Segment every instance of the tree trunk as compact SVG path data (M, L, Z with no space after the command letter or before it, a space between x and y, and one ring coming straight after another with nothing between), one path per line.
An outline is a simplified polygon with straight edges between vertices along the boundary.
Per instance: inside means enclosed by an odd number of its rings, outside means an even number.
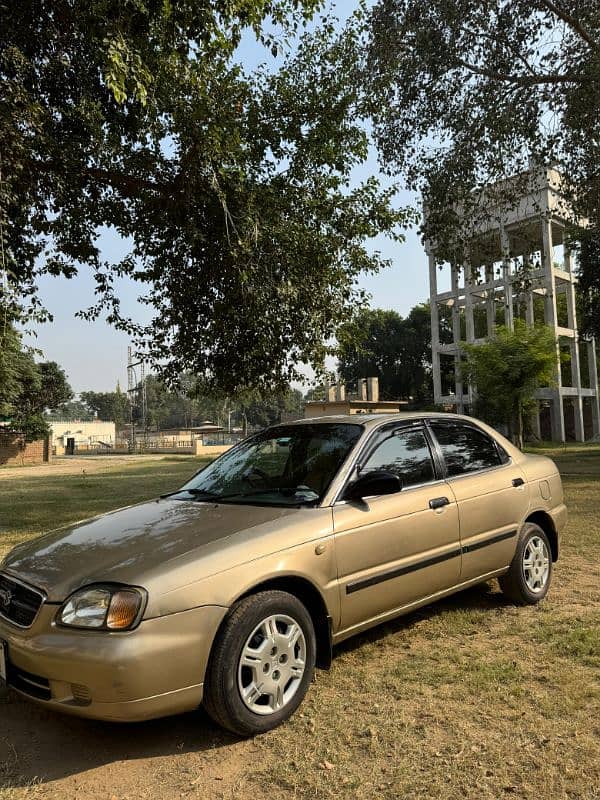
M522 450L523 448L523 419L522 406L520 402L517 402L515 412L516 431L515 432L514 442L517 447Z
M523 417L521 404L517 402L513 405L513 409L509 423L509 437L512 443L520 449L522 450L523 446Z

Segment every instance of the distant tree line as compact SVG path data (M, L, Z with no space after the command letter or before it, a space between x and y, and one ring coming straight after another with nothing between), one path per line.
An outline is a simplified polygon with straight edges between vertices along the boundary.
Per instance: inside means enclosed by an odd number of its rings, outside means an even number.
M431 354L431 336L428 305L416 305L405 319L394 311L366 309L359 312L354 322L342 327L339 337L339 376L350 385L361 377L375 376L379 378L382 399L412 399L416 403L425 404L432 401ZM5 345L0 353L0 420L34 440L49 432L48 422L59 420L89 421L97 419L115 422L118 429L130 424L131 412L128 395L117 385L113 392L84 391L76 398L62 368L54 362L36 362L34 351L24 347L20 336L14 327L9 327L4 337ZM325 396L323 387L310 388L306 394L288 385L285 389L268 393L257 390L243 390L232 395L205 386L189 373L181 376L178 389L171 388L157 376L151 374L145 379L147 430L192 427L208 420L225 428L236 427L245 429L260 428L276 423L285 415L302 416L304 401ZM138 427L142 422L139 413L133 415ZM449 331L449 325L442 324L442 330Z
M248 391L232 396L202 389L191 375L182 376L179 390L171 389L157 377L151 374L145 380L146 402L146 428L151 431L173 428L187 428L209 421L226 427L264 427L279 421L283 413L302 414L304 398L300 391L289 387L284 391L264 395L257 391ZM114 392L103 392L87 391L81 392L78 400L72 399L53 410L49 418L56 420L85 420L99 419L114 422L119 429L128 424L131 419L130 405L126 394L117 386ZM139 407L134 409L134 421L139 427L142 423ZM138 386L136 394L141 394Z
M113 421L119 429L131 422L131 413L128 395L118 386L110 392L84 391L76 398L63 369L54 361L36 361L37 352L23 344L22 336L14 325L5 323L0 351L0 423L4 428L24 434L28 441L44 437L50 432L49 422L60 420L90 421L96 419ZM171 389L155 375L149 375L146 380L147 415L146 423L149 430L173 427L185 428L209 420L225 427L232 426L247 428L264 427L280 420L283 413L302 415L304 397L299 390L288 387L277 392L262 393L257 390L247 390L231 396L205 387L189 374L181 376L179 390ZM138 425L142 422L137 415L134 419Z

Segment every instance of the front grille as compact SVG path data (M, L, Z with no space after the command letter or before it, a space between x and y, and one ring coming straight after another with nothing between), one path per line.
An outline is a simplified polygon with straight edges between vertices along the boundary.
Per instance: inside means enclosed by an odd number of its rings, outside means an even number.
M39 591L23 584L5 574L0 574L0 615L17 625L24 628L31 627L44 600L44 595Z
M19 691L35 698L47 701L51 699L51 691L48 679L30 673L20 669L11 664L9 667L8 678L8 682L10 686Z

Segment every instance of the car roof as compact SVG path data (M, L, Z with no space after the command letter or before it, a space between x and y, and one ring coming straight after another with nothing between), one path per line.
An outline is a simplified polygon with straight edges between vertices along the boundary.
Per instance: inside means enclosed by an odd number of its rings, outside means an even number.
M473 418L463 415L446 412L424 412L415 411L413 412L379 413L362 413L341 415L332 415L300 419L292 422L280 423L284 425L329 424L347 424L362 425L367 428L371 428L385 422L417 420L427 418L444 418L474 422Z

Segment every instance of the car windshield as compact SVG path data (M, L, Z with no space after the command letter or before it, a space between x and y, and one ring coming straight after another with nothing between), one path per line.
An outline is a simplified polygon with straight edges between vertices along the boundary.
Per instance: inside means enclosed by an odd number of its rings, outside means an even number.
M179 499L192 499L267 505L314 505L321 500L342 464L361 435L363 427L355 424L311 423L299 425L282 425L262 432L242 443L209 465L194 477L173 496Z

